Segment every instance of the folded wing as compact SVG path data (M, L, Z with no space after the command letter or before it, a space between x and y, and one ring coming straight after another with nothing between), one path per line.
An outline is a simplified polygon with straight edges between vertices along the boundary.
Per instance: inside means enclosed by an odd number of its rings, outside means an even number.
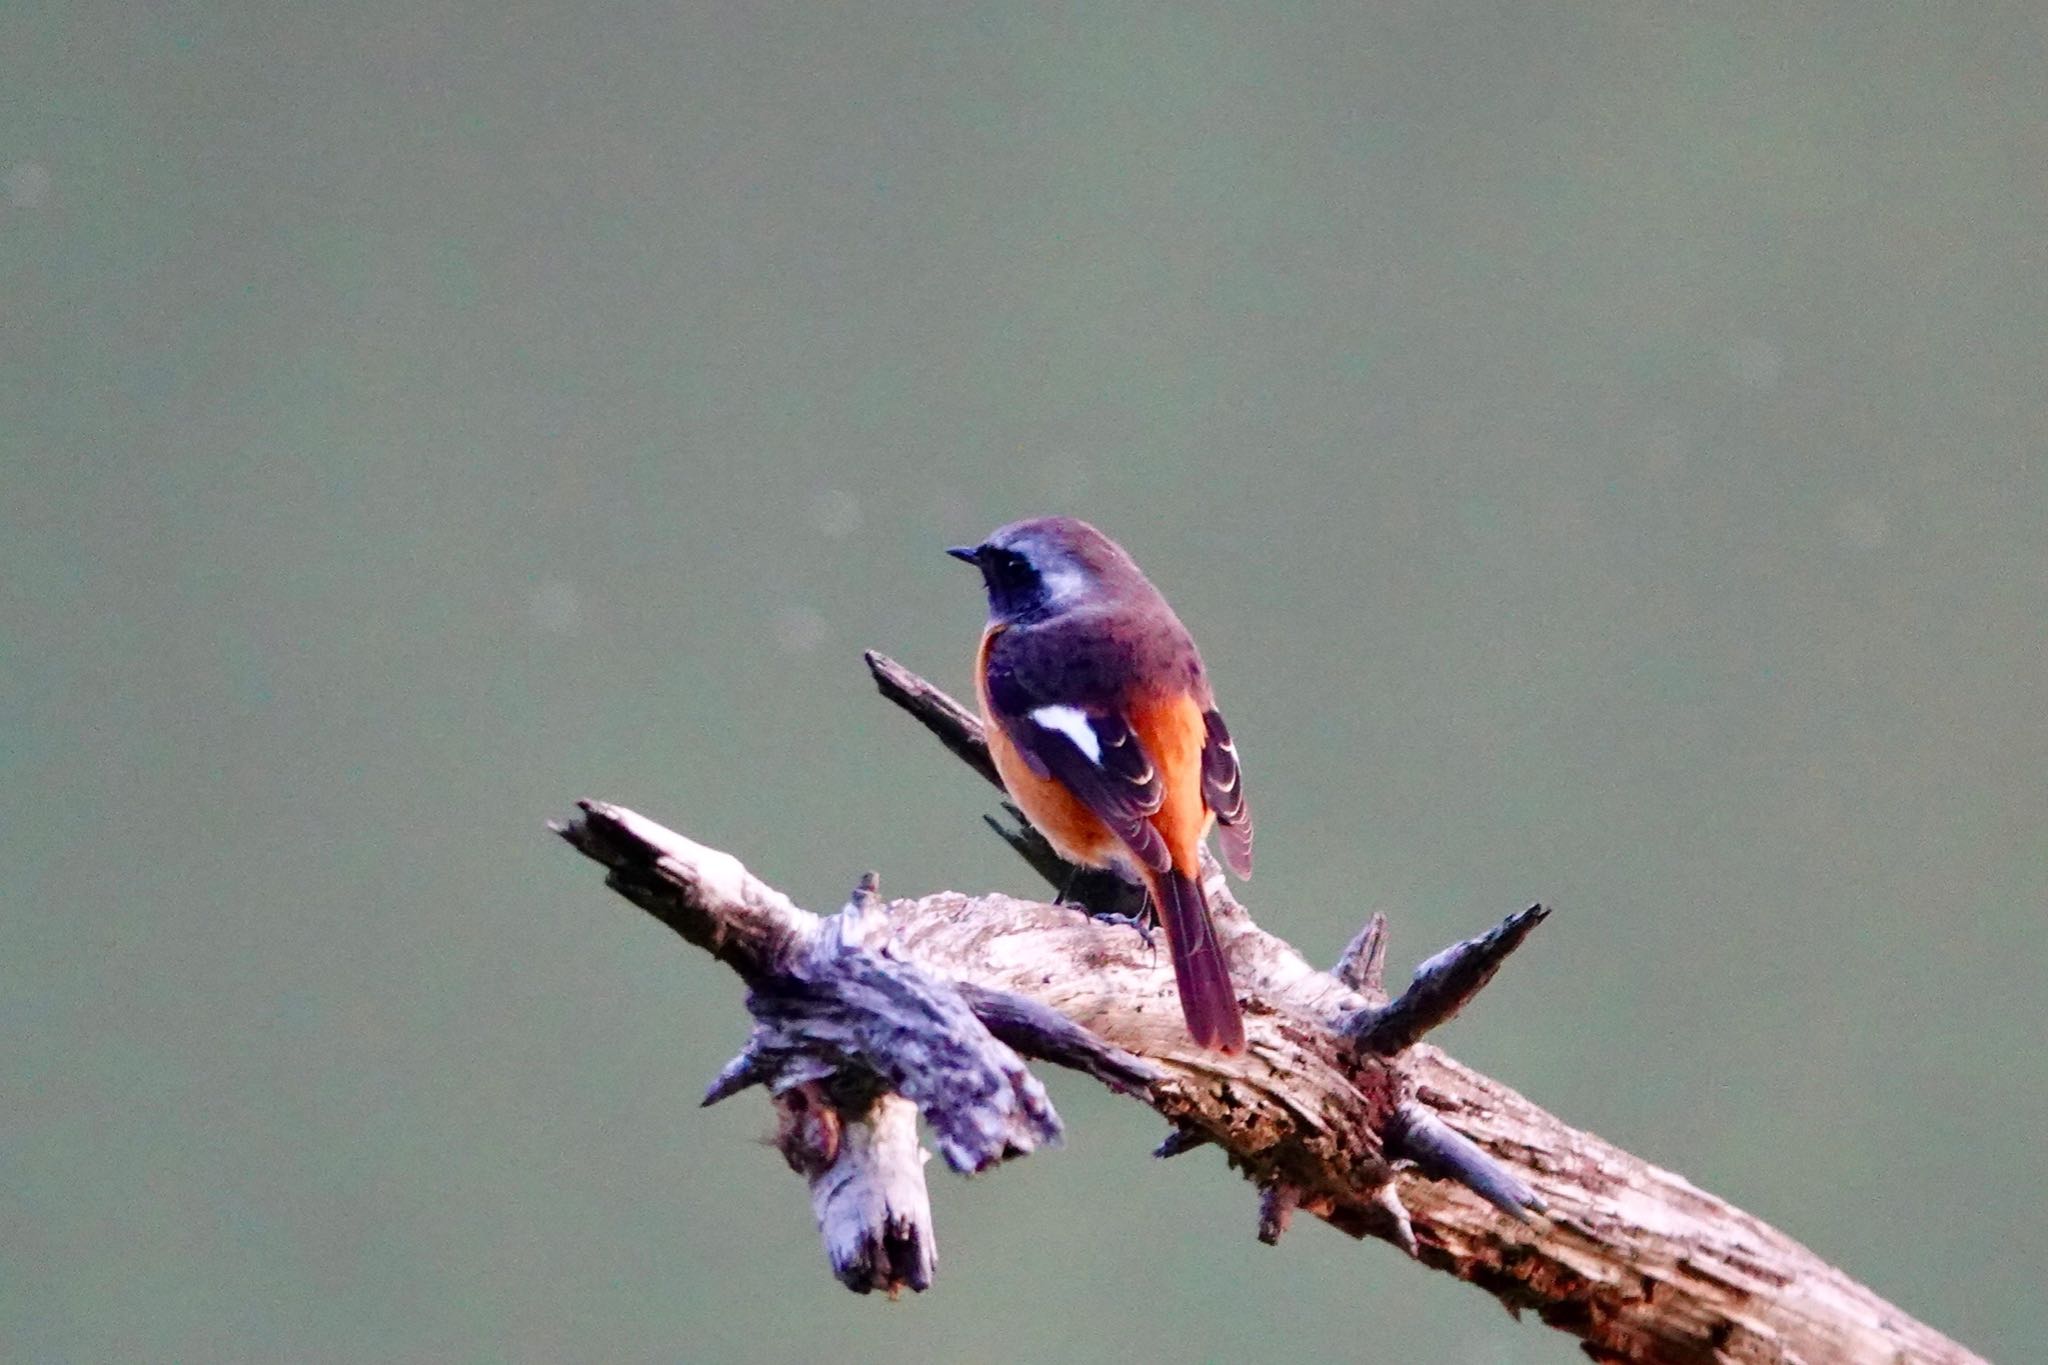
M1220 713L1212 709L1205 714L1206 736L1202 758L1203 796L1218 820L1218 840L1226 863L1240 878L1251 876L1254 828L1243 786L1242 773L1235 746Z
M1160 774L1124 717L1115 710L1071 701L1046 701L1023 688L994 652L988 660L987 687L994 717L1035 774L1055 779L1100 818L1143 866L1162 872L1172 864L1165 842L1148 818L1159 811L1165 794Z

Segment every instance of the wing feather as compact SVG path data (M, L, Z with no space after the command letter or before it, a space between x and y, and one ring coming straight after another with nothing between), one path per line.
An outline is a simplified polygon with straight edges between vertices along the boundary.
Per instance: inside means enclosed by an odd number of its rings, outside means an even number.
M1041 776L1055 779L1102 821L1143 865L1162 872L1172 864L1165 842L1148 818L1160 810L1165 794L1160 774L1126 719L1117 709L1083 699L1042 697L1025 688L999 647L991 650L987 663L987 693L995 719L1032 769Z
M1254 828L1243 784L1242 772L1235 745L1220 713L1212 709L1205 714L1206 736L1202 760L1204 797L1218 821L1218 840L1227 864L1240 878L1251 876Z

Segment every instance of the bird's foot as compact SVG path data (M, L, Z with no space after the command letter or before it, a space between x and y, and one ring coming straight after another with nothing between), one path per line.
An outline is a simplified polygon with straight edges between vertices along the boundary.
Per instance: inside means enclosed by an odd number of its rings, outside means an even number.
M1111 912L1091 912L1091 916L1096 922L1119 927L1127 927L1136 931L1148 949L1156 953L1157 947L1154 930L1148 914L1136 916Z

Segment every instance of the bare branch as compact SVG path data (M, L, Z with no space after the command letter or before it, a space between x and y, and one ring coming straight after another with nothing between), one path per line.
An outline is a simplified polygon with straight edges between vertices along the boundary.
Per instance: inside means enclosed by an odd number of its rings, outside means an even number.
M835 1277L860 1294L880 1290L895 1299L905 1287L919 1293L931 1285L936 1271L936 1239L923 1169L928 1156L917 1140L917 1106L900 1096L882 1095L850 1115L840 1109L816 1083L797 1087L775 1098L779 1122L777 1144L791 1168L808 1179L814 1211Z
M1153 1151L1152 1155L1159 1159L1168 1159L1210 1144L1212 1140L1208 1135L1192 1128L1179 1127L1172 1130Z
M936 687L879 651L866 651L864 658L882 695L906 710L928 728L949 750L999 789L1002 785L986 746L981 719Z
M1377 1004L1385 1000L1383 975L1387 944L1387 922L1384 914L1375 912L1344 949L1332 970L1337 979Z
M1532 905L1483 936L1455 944L1420 964L1403 996L1386 1005L1365 1008L1339 1024L1339 1030L1370 1050L1387 1056L1404 1050L1438 1026L1449 1021L1488 983L1506 958L1550 912L1542 905ZM1369 947L1383 956L1383 933ZM1371 937L1373 927L1370 923L1360 938ZM1371 975L1377 976L1378 962L1374 962Z
M623 807L583 799L578 802L583 817L550 826L566 842L609 869L606 884L683 937L750 979L764 972L819 932L819 917L796 908L785 896L757 879L732 855L700 845Z
M731 859L617 807L589 804L563 836L609 868L608 883L741 973L765 999L782 1001L788 976L817 975L818 954L862 956L857 970L827 969L868 985L833 996L832 1012L880 999L879 1016L926 1021L904 1036L943 1035L1076 1066L1141 1099L1174 1125L1160 1156L1214 1142L1260 1191L1260 1236L1275 1239L1301 1210L1355 1237L1380 1237L1581 1339L1594 1359L1700 1364L1722 1361L1963 1363L1979 1360L1759 1220L1562 1120L1416 1039L1462 1007L1544 916L1535 907L1427 962L1400 999L1385 1004L1378 981L1386 934L1377 916L1346 950L1339 974L1324 973L1253 923L1212 866L1208 882L1221 944L1244 1004L1249 1050L1231 1058L1194 1047L1181 1023L1169 970L1131 933L1098 924L1066 907L948 892L880 905L869 891L831 921L798 910ZM783 1148L809 1177L836 1275L858 1289L925 1288L936 1262L908 1094L933 1094L923 1057L952 1058L946 1048L911 1047L872 1021L835 1027L846 1042L808 1048L823 1074L801 1078L777 1049L809 1038L761 1039L777 1016L771 1007L748 1048L713 1084L713 1097L765 1083L797 1136ZM978 719L881 655L868 656L879 686L985 777L991 777ZM988 1070L1003 1135L1038 1121L1026 1076L998 1061Z
M1045 1005L1025 996L984 987L970 981L955 981L952 986L976 1017L994 1036L1023 1055L1084 1072L1119 1093L1136 1093L1163 1076L1161 1072L1143 1059L1108 1044Z
M1490 1158L1473 1143L1453 1130L1431 1111L1411 1102L1400 1106L1395 1127L1389 1135L1389 1148L1397 1157L1413 1162L1419 1172L1436 1180L1453 1180L1480 1195L1497 1209L1520 1222L1530 1223L1529 1213L1543 1211L1544 1203L1527 1184Z

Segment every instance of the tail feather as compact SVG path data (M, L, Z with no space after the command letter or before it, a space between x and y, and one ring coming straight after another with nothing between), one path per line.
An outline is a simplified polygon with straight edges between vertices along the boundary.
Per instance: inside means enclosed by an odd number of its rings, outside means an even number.
M1242 1054L1246 1045L1242 1019L1229 972L1211 922L1202 889L1196 881L1175 869L1149 875L1148 884L1168 937L1179 997L1188 1030L1197 1043L1228 1055Z

